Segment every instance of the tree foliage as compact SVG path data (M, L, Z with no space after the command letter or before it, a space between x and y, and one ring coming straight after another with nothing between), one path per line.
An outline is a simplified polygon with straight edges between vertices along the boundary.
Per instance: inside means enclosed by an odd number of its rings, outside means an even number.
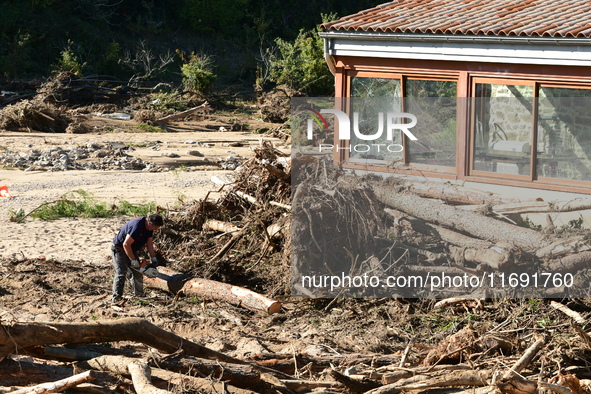
M203 53L215 60L215 73L220 81L233 83L237 81L254 83L259 54L279 45L281 50L289 52L288 43L295 40L294 46L304 57L312 55L307 50L317 49L311 32L321 21L321 13L335 12L339 15L346 15L377 5L381 1L359 0L311 0L304 2L288 2L277 0L81 0L74 1L50 0L16 1L0 0L0 79L9 80L48 76L56 66L67 67L70 61L83 66L81 72L88 74L113 75L122 79L130 78L139 72L121 62L126 53L133 53L142 41L156 59L176 51ZM182 59L176 58L159 77L181 80L184 76L179 70L183 63ZM302 73L309 76L319 64L315 63Z
M271 79L280 84L285 84L297 91L303 92L310 95L317 94L330 94L333 90L333 78L325 61L324 57L323 40L318 35L316 30L301 31L293 42L290 42L277 37L276 42L278 50L278 55L272 56L270 73Z

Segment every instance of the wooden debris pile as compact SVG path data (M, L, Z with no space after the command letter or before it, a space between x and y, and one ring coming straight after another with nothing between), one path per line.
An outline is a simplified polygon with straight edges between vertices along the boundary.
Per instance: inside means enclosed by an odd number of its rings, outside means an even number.
M404 333L405 327L395 327L390 320L390 330L406 336L406 343L395 354L348 353L332 348L331 354L313 355L296 352L269 353L237 358L210 349L139 318L125 318L108 321L80 323L27 323L11 321L3 317L0 333L0 379L2 392L60 392L72 387L79 391L106 392L154 392L307 393L311 392L342 393L414 393L418 394L455 393L535 394L541 392L567 394L591 393L588 362L591 351L591 340L580 324L590 318L590 305L580 302L559 303L536 300L524 302L463 299L432 305L431 320L443 315L456 317L459 327L447 336L437 330L422 331L415 322L416 331ZM122 347L107 345L131 340L135 346ZM415 319L420 317L421 304L412 304L417 310ZM344 327L334 327L341 336ZM392 299L384 305L400 302Z
M289 295L289 270L290 258L290 200L291 196L290 161L288 155L274 148L270 142L264 141L255 151L255 156L235 169L233 179L222 179L216 176L212 179L218 186L218 199L212 191L204 200L187 203L177 210L169 213L163 236L157 242L162 245L163 255L180 271L198 277L246 287L272 297Z
M67 108L46 103L39 99L35 98L20 101L2 108L0 108L0 129L29 131L55 132L60 133L65 132L71 121Z
M367 176L363 177L339 174L326 161L305 156L294 188L294 248L302 248L294 253L296 268L308 275L333 275L340 272L349 276L368 274L381 278L418 275L422 278L460 277L473 278L472 284L460 286L458 292L464 295L476 292L490 296L524 296L535 297L586 296L589 274L587 264L591 256L590 232L578 225L555 227L551 219L554 214L591 208L591 199L581 197L567 201L547 201L509 198L447 184ZM358 296L451 297L454 291L435 292L425 283L407 291L380 291L384 287L356 289ZM529 213L546 213L549 221L544 229L528 228L518 216ZM333 297L342 289L328 293L315 293L315 296ZM343 296L351 295L346 288Z

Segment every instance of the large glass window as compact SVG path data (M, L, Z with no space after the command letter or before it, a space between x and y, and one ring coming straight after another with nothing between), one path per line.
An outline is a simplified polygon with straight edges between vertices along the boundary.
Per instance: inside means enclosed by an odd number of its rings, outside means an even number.
M384 114L391 112L401 112L401 81L397 79L362 77L354 77L351 81L350 113L354 115L350 117L354 127L358 127L359 133L366 135L373 135L384 126ZM403 145L402 137L400 132L394 133L392 141L388 141L386 132L382 132L381 137L370 142L360 139L353 133L351 137L351 146L357 149L351 149L349 156L356 161L373 162L396 162L403 159L403 149L396 148ZM380 119L379 113L383 114Z
M531 145L533 129L534 97L533 86L493 83L475 83L475 93L473 119L473 169L477 171L523 176L531 176Z
M402 79L392 78L352 77L351 82L351 97L350 110L352 114L358 113L358 122L352 121L363 135L375 135L382 121L381 128L388 121L378 116L380 112L385 117L388 112L403 112L413 114L417 119L417 123L410 131L419 139L415 141L403 140L402 131L395 132L392 141L386 140L386 133L382 133L382 138L372 141L371 148L361 151L351 150L349 157L355 161L362 161L366 162L379 161L391 164L404 161L405 156L402 147L406 150L409 164L416 163L449 167L456 167L456 124L457 108L456 104L457 86L456 81L429 80L409 78ZM351 144L353 147L366 146L352 134ZM408 123L409 119L396 119L395 122ZM403 89L406 95L402 99Z
M457 83L453 81L407 79L405 83L406 93L405 110L415 115L418 121L413 131L419 140L412 141L407 145L409 162L448 167L456 167L456 128L457 106Z
M589 112L591 107L591 90L556 87L548 87L542 85L539 89L539 99L537 129L537 173L538 177L591 181L591 116Z

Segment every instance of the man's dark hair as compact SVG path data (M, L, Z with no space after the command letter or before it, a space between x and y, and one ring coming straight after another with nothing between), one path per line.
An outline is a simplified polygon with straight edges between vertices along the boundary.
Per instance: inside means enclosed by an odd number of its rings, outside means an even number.
M161 215L154 213L155 214L151 214L147 217L147 221L157 226L163 226L163 219Z

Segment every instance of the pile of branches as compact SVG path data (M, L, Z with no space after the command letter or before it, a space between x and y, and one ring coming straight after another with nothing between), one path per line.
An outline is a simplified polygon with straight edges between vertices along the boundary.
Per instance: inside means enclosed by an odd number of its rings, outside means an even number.
M103 104L108 103L121 105L132 97L137 96L137 87L130 87L127 82L111 76L103 75L92 75L84 77L79 77L72 73L64 72L53 75L45 82L38 91L38 95L43 101L61 104L76 105Z
M255 156L244 163L234 171L232 179L211 178L219 187L202 200L186 203L177 210L169 210L163 233L157 241L164 255L179 271L198 277L246 287L272 297L289 295L290 233L291 166L288 155L278 150L269 141L265 141L254 150Z
M581 314L564 303L536 301L517 309L517 303L476 299L446 300L431 305L433 318L439 313L459 317L473 316L471 323L447 336L434 332L414 332L407 339L405 347L393 354L336 352L319 356L297 353L273 353L245 359L235 358L200 345L139 318L126 318L109 321L81 323L30 323L2 320L0 334L0 379L2 392L24 393L35 392L59 392L73 387L86 392L129 392L132 388L139 393L195 392L204 393L274 393L315 392L318 388L331 393L364 393L378 394L406 392L428 394L446 393L461 394L536 394L542 392L565 394L585 394L590 392L588 361L591 354L591 338L582 328L589 316L589 306L582 302L568 302L571 307L588 311ZM104 346L104 342L134 341L134 347ZM403 327L390 327L390 331L402 333ZM389 300L390 305L404 306L399 301ZM420 302L406 305L420 310ZM494 317L486 320L487 311ZM38 360L50 360L44 365Z
M20 101L0 109L0 129L15 130L50 132L60 133L65 132L68 126L72 121L65 107L52 105L44 102L39 99L35 98Z

